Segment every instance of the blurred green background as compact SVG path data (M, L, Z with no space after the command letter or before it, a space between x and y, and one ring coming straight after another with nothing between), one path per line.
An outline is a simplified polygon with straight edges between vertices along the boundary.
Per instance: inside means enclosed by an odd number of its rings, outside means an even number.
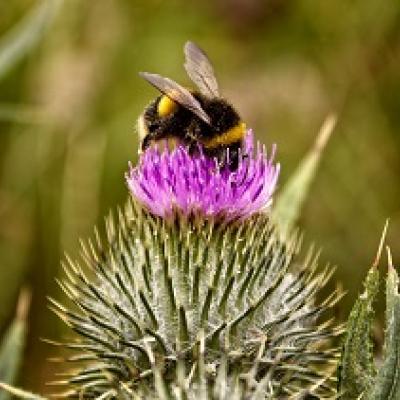
M197 42L206 50L213 61L223 94L234 103L258 138L267 144L278 143L278 160L282 163L281 187L313 142L319 127L329 112L338 111L339 122L325 153L300 221L307 242L323 247L322 261L338 266L336 278L348 292L340 311L344 319L359 290L368 266L372 263L385 218L391 217L389 237L395 260L400 260L400 5L397 1L365 0L312 1L308 0L218 0L207 2L191 0L95 0L36 1L30 0L0 0L0 326L3 332L13 315L18 292L22 285L29 285L34 293L29 322L29 337L20 384L32 390L46 392L44 382L54 377L55 366L45 360L57 353L54 348L40 341L41 337L57 338L63 331L61 324L47 308L46 295L63 297L55 282L65 250L75 258L78 254L78 238L91 235L94 224L101 225L105 214L126 200L127 194L124 178L128 160L136 161L138 141L135 132L136 119L143 108L157 93L137 76L137 71L157 72L188 85L183 68L183 43L189 39Z

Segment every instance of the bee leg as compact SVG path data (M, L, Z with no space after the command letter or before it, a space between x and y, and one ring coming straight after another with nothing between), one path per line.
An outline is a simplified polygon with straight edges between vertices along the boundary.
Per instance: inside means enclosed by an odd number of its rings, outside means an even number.
M153 142L157 142L164 139L168 139L171 135L167 133L163 132L159 132L155 131L146 135L143 139L141 143L141 150L142 152L146 150L152 143Z
M227 164L227 150L228 149L219 147L220 148L215 149L210 152L209 151L209 156L214 158L217 162L219 170L220 169L224 169Z
M140 148L141 152L143 152L150 146L151 142L153 139L152 135L149 135L149 134L145 136L142 141L141 144Z
M234 171L238 169L239 163L239 154L238 149L232 148L230 150L228 163L228 167L230 171Z
M197 143L193 141L187 144L187 149L190 156L192 156L196 154L198 152L199 148Z
M225 160L225 166L232 172L236 171L239 167L240 161L249 156L247 155L243 155L241 152L241 148L239 144L233 144L228 147L226 147L225 151L220 153L225 154L224 162Z

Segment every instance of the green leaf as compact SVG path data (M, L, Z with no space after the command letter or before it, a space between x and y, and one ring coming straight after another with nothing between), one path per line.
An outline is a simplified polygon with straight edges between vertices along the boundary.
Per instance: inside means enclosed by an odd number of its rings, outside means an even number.
M0 352L0 381L11 385L15 383L21 362L26 339L26 317L30 301L30 293L26 290L22 290L19 298L16 316L14 320L6 332L1 345ZM0 400L6 400L10 398L10 394L6 391L0 391Z
M376 374L373 356L373 345L371 339L371 327L374 317L373 303L379 290L379 283L380 281L378 268L388 228L388 221L386 221L381 237L375 261L369 271L364 285L365 289L355 304L348 319L342 352L342 357L338 372L339 383L338 386L340 399L345 400L363 399L366 394L371 392Z
M393 400L400 399L400 308L400 296L398 291L399 283L399 278L397 273L393 266L389 248L388 250L389 266L386 287L386 328L384 352L383 362L379 369L373 388L373 392L367 398L371 400Z
M44 0L39 4L24 18L5 35L0 40L0 79L2 79L10 69L24 57L30 50L36 46L54 18L62 0Z
M344 342L341 364L339 371L339 387L342 400L348 399L352 400L356 399L371 387L375 373L373 361L373 347L370 336L371 330L371 326L374 316L374 311L372 306L379 289L379 273L377 268L373 266L369 271L366 279L364 292L358 299L351 312L347 325L347 330Z
M272 217L278 227L283 238L288 237L300 214L303 205L317 170L321 156L331 134L336 124L336 115L329 115L322 126L315 142L313 146L309 152L301 162L297 169L286 184L277 199L272 211Z

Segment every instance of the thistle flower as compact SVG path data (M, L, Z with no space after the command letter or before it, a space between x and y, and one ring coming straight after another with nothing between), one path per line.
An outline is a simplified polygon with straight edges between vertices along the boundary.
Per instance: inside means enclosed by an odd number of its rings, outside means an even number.
M245 218L261 210L268 208L271 204L273 194L279 174L280 166L273 164L275 148L273 148L272 154L268 160L265 147L257 143L255 150L253 132L249 130L244 143L243 155L239 155L239 165L236 171L232 171L226 167L220 167L216 159L206 156L200 147L198 155L191 155L185 146L180 146L170 151L165 149L153 148L148 149L142 156L137 167L131 167L126 179L129 187L133 195L154 214L164 217L171 216L177 210L186 215L197 213L207 217L215 217L221 215L226 219Z
M66 277L59 285L76 306L74 310L51 299L53 311L78 335L79 339L56 344L72 351L65 361L77 365L55 383L68 389L58 396L71 398L137 399L211 399L222 400L229 396L233 399L279 399L310 394L317 397L333 396L335 392L332 375L337 358L337 350L328 347L329 339L339 334L340 330L331 320L323 321L323 314L337 302L341 293L335 292L319 303L314 297L333 274L331 268L317 274L317 257L311 252L305 260L300 259L298 237L283 243L266 213L258 212L270 204L279 170L259 147L251 157L240 160L238 170L233 172L216 168L214 161L201 154L192 156L184 149L180 147L173 151L147 150L137 168L132 168L127 180L134 195L123 211L119 209L117 221L111 215L107 221L105 240L96 232L96 239L83 244L80 261L68 259L63 263ZM252 154L253 138L250 131L246 141L246 152Z

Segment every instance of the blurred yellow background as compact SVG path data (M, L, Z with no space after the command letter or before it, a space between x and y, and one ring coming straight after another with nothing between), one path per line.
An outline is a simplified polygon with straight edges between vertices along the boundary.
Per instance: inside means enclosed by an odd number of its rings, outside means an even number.
M307 0L218 0L207 2L192 0L66 0L62 1L0 0L0 326L3 331L12 317L19 288L26 283L33 289L33 301L29 322L29 340L20 384L31 390L43 391L45 381L53 378L54 366L45 359L55 354L54 348L40 341L41 337L57 338L64 328L47 307L46 294L64 299L55 282L64 251L77 258L80 238L91 235L94 224L102 226L103 216L127 199L124 175L129 160L136 161L138 142L135 130L136 118L157 92L137 76L138 71L157 72L185 84L189 83L183 68L183 43L190 38L205 49L213 62L222 92L235 105L258 138L269 146L277 142L279 160L282 166L281 187L312 144L319 127L329 112L337 111L339 122L325 153L300 221L307 244L314 242L323 248L322 260L338 266L336 278L348 292L340 311L344 319L360 288L367 268L373 260L385 219L391 217L389 240L396 261L400 261L400 17L400 3L395 1L359 0L312 1Z

